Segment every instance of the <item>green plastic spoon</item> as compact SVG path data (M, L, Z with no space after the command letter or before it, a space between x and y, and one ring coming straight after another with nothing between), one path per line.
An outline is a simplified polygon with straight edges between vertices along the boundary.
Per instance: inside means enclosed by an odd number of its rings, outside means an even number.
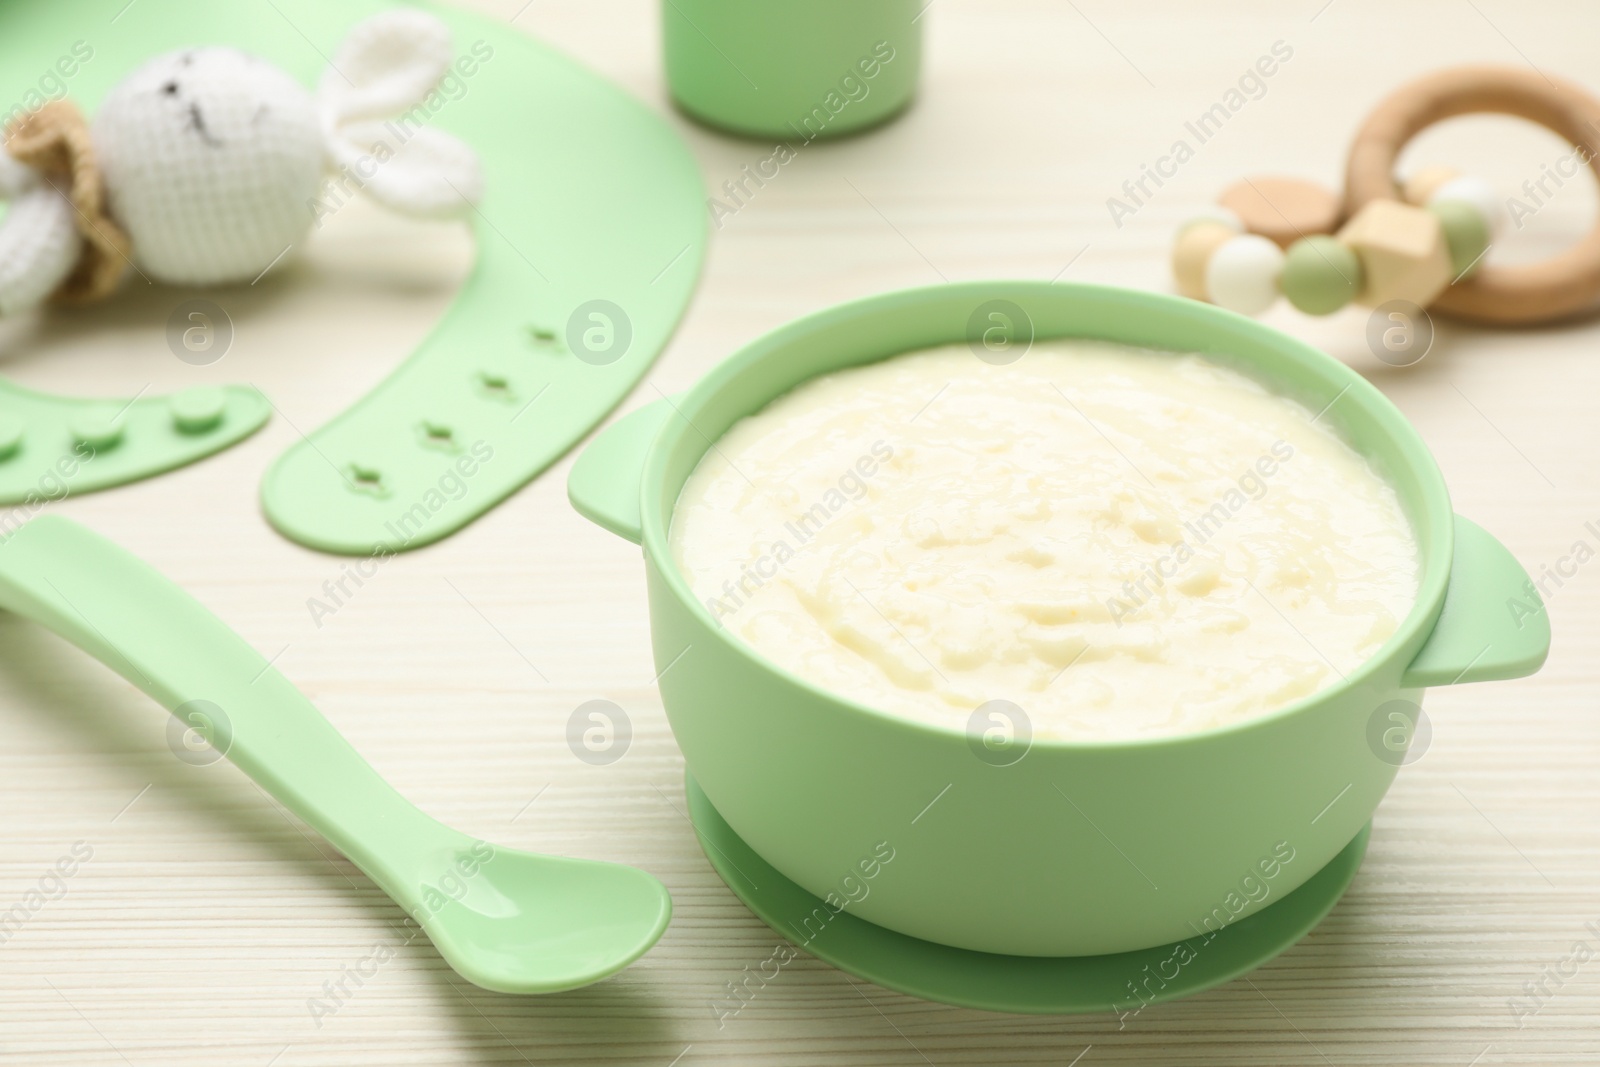
M425 930L448 963L476 985L506 993L548 993L580 987L615 974L657 942L670 917L671 901L665 887L641 870L610 863L543 856L493 846L446 827L411 805L374 770L296 688L228 627L160 573L101 536L67 519L44 515L0 543L0 606L38 622L96 657L169 709L288 808L338 847Z

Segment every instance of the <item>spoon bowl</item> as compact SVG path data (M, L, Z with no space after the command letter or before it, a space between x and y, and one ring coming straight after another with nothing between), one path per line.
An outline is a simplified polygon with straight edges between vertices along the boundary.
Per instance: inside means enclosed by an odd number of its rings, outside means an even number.
M475 984L494 991L519 994L556 992L586 986L629 966L659 939L670 919L672 901L662 884L641 870L612 863L545 856L462 839L455 849L437 854L441 874L436 881L419 883L416 905L408 909L452 967Z

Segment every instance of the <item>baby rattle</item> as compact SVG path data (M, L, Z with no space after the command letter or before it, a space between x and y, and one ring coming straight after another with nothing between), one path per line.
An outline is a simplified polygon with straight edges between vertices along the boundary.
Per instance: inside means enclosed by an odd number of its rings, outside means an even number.
M1353 302L1375 307L1400 300L1482 323L1521 324L1549 321L1593 310L1600 304L1600 225L1562 254L1533 265L1501 266L1484 261L1498 231L1506 224L1506 210L1490 183L1440 167L1425 167L1398 184L1394 169L1401 150L1421 130L1453 116L1485 112L1511 114L1547 127L1574 145L1573 178L1586 163L1600 176L1600 102L1573 83L1513 68L1473 66L1444 70L1404 86L1378 105L1356 136L1348 157L1344 198L1308 182L1282 178L1246 179L1226 191L1217 210L1180 226L1171 258L1178 291L1251 316L1267 310L1281 294L1304 313L1325 316Z
M303 239L327 206L319 194L330 175L402 214L430 219L469 214L483 187L478 157L465 143L427 124L430 98L452 66L451 34L439 20L417 10L395 9L360 22L342 42L313 95L277 66L229 47L193 48L161 55L134 71L108 92L90 126L70 100L54 101L12 123L0 158L0 195L10 203L0 227L0 315L16 315L52 297L76 302L108 295L131 265L149 280L176 285L203 286L255 281Z

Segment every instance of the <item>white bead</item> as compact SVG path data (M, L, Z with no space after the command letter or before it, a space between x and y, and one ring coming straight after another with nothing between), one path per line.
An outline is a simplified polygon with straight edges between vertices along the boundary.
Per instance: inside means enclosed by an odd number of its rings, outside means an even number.
M1220 223L1238 233L1244 233L1244 224L1237 214L1230 209L1218 204L1211 204L1185 219L1177 228L1175 236L1179 236L1192 225L1207 221Z
M1495 188L1490 182L1476 176L1466 175L1454 179L1440 186L1428 199L1429 204L1445 200L1463 202L1473 207L1483 216L1492 240L1503 232L1508 219L1506 209Z
M1247 234L1228 240L1213 253L1206 269L1206 287L1209 300L1222 307L1247 315L1256 315L1268 309L1279 295L1278 281L1285 258L1283 251L1271 240L1257 235Z

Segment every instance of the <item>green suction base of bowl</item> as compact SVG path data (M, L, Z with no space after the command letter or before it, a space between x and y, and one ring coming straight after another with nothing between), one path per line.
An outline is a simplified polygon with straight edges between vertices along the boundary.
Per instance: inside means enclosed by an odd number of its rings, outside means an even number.
M685 775L689 812L705 855L733 892L763 921L810 954L839 969L883 987L928 1000L986 1010L1028 1014L1131 1013L1145 1005L1197 993L1247 973L1294 945L1329 913L1353 879L1368 846L1370 823L1316 875L1278 902L1209 936L1138 951L1087 957L1021 957L958 949L897 933L844 912L834 915L818 934L809 938L795 925L818 910L831 915L832 909L778 872L742 841L723 819L691 776Z

